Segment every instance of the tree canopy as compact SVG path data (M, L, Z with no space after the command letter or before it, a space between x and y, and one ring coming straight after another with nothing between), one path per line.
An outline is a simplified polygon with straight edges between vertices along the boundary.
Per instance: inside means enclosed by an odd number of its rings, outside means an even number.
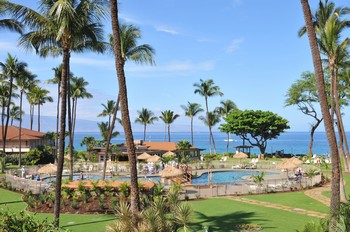
M227 132L232 133L249 142L253 146L259 147L261 153L264 154L267 146L267 141L278 137L282 133L286 130L290 128L287 120L280 116L276 114L269 111L255 110L246 110L242 111L239 110L229 113L225 119L226 123L220 125L219 129L223 132Z

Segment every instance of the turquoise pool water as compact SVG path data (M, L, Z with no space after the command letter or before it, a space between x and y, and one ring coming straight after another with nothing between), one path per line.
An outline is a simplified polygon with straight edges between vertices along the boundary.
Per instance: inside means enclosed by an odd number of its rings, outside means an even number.
M245 176L250 176L259 174L259 171L213 171L212 174L212 183L232 183L236 182L243 181L242 177ZM200 176L192 179L192 184L195 185L201 185L208 184L208 173L204 173ZM159 176L140 176L138 177L140 181L152 181L157 182L161 181ZM101 179L101 175L88 175L84 174L84 179L93 180L97 180ZM128 177L115 177L111 178L106 176L106 180L115 180L128 181L131 179ZM74 175L72 179L76 180L80 179L80 175ZM44 181L50 181L48 177L47 179L44 179ZM56 178L52 178L53 182ZM267 175L272 173L266 173ZM67 177L69 176L64 176Z

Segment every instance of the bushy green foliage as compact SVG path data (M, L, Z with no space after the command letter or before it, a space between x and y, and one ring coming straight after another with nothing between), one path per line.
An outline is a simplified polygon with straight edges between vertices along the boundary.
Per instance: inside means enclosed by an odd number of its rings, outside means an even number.
M263 229L260 225L254 224L237 224L239 225L234 225L234 231L245 232L254 232L261 231Z
M55 228L52 223L49 223L46 218L44 221L39 221L35 220L33 215L30 214L23 211L22 211L15 213L8 211L10 210L1 209L0 212L0 227L2 232L17 232L21 231L40 232L44 231L47 232L62 231L66 231L64 230Z
M40 146L38 147L33 149L26 153L24 158L23 163L27 165L33 165L42 164L53 163L54 161L54 157L52 153L52 149L50 147L46 146Z

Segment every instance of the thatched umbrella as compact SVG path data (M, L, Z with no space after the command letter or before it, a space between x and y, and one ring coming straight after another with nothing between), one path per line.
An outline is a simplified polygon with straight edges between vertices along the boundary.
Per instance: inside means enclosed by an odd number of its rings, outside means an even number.
M278 169L286 169L287 171L287 178L288 176L288 170L290 169L294 169L299 165L303 164L303 162L297 158L296 157L292 157L292 158L285 160L281 163L280 162L277 166Z
M163 157L168 157L177 155L173 152L169 151L165 153L161 156Z
M57 166L54 164L49 163L49 164L42 166L44 167L39 168L37 172L41 174L49 174L50 176L50 182L51 180L51 174L53 174L57 172Z
M143 153L136 158L139 160L146 160L152 156L145 152Z
M183 171L172 166L168 166L161 171L159 173L161 177L166 177L164 178L178 176L183 174Z
M240 152L236 153L234 156L233 154L233 158L239 159L239 163L241 164L241 159L247 159L248 157L249 156L245 153L243 152Z
M160 158L158 155L154 155L152 156L146 160L148 161L146 162L157 162L161 159Z

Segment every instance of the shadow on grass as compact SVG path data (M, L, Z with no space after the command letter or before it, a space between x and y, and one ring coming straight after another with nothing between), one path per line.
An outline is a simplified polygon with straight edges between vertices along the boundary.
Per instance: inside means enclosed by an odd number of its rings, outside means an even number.
M71 224L62 226L62 228L66 228L67 229L71 227L86 225L100 223L110 221L112 221L116 219L115 217L111 217L111 218L99 220L87 222L77 223L75 221L73 225L73 223Z
M233 225L242 224L262 224L258 222L267 221L266 219L261 219L257 218L255 213L253 212L247 212L239 211L232 213L224 215L214 216L208 216L200 212L196 211L195 212L195 218L197 218L196 222L191 224L191 229L195 231L203 231L203 226L208 226L210 227L210 231L233 231ZM265 230L268 227L264 227Z
M3 202L0 202L0 205L12 204L17 203L23 203L23 200L19 200L15 201Z

